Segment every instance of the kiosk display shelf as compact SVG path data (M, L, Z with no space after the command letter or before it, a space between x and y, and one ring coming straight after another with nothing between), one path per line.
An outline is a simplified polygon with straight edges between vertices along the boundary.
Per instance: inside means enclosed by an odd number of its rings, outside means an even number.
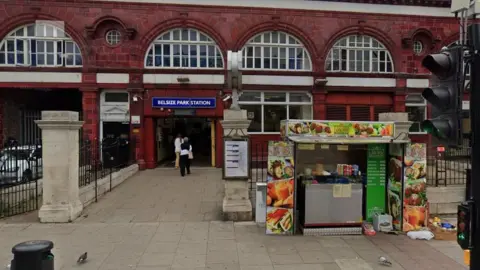
M281 125L281 134L286 143L292 144L295 163L291 163L291 169L294 173L293 189L294 201L295 227L302 229L304 234L315 235L360 234L362 230L362 221L371 221L373 215L387 213L387 191L389 186L388 177L390 168L388 163L390 155L389 146L394 145L403 150L409 140L397 140L393 137L395 126L393 122L363 122L308 120L282 120ZM270 167L270 147L269 149L269 169ZM401 168L405 167L402 161ZM400 204L403 209L403 201Z

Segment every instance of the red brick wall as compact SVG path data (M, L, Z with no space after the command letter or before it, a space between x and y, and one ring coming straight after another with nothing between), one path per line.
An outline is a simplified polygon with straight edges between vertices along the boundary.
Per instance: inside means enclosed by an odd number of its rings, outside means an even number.
M453 18L445 18L418 16L367 14L302 10L289 10L231 7L212 7L192 6L107 2L60 1L48 0L35 2L23 0L4 2L0 4L0 36L4 36L16 27L39 20L57 20L65 22L66 30L80 46L83 52L86 67L131 70L142 68L146 51L151 42L163 32L176 27L194 27L206 33L216 40L225 55L227 50L238 50L254 34L269 30L281 30L291 33L303 42L312 56L314 72L324 73L324 60L330 48L337 39L346 35L362 33L373 36L385 44L392 54L395 65L395 71L416 74L425 72L420 65L420 57L414 56L411 48L402 48L402 39L410 37L419 29L424 29L435 39L440 40L429 46L433 50L438 50L442 46L455 40L458 32L458 22ZM125 39L123 43L115 47L108 46L104 40L105 32L115 27L122 32ZM428 36L422 32L419 37Z

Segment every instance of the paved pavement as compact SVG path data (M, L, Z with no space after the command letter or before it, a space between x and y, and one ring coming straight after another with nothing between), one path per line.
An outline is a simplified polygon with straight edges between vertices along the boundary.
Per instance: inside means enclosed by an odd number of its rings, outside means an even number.
M88 270L207 270L305 270L309 269L322 270L432 269L439 270L466 269L461 264L461 249L453 242L411 240L406 237L380 234L374 237L356 236L334 237L266 236L263 228L251 223L237 223L218 221L220 216L223 187L219 170L205 169L195 169L194 174L185 178L178 177L178 172L172 169L160 169L141 172L118 187L86 210L85 216L73 224L41 224L28 222L19 218L0 221L0 270L11 258L11 247L18 242L35 239L47 239L55 242L55 270L83 269ZM395 264L391 267L386 268L377 264L378 256L386 256ZM90 252L88 262L80 266L75 263L79 255L86 251Z
M169 221L208 221L221 219L222 203L224 196L224 186L220 170L212 168L193 167L191 175L180 177L179 171L172 168L164 168L142 171L123 183L105 196L97 203L92 204L84 212L89 216L78 222L102 222L113 223L122 222L127 223Z

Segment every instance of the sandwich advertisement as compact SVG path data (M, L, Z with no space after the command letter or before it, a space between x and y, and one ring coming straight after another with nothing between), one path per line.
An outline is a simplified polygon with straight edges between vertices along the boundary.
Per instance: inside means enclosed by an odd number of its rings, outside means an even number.
M266 222L266 234L294 234L294 190L294 173L293 144L288 142L280 141L269 141L268 148L268 163L266 205L267 205Z

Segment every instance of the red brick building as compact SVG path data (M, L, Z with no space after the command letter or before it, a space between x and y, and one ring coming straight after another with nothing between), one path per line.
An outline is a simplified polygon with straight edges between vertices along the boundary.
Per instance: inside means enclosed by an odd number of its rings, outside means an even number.
M194 1L190 0L164 1L160 5L154 0L106 1L19 0L0 3L0 70L1 112L0 133L3 139L9 136L18 137L27 142L36 136L33 121L41 110L72 110L81 112L84 122L84 134L91 139L100 139L125 133L138 141L137 159L148 168L152 168L169 153L172 133L197 129L193 136L214 165L221 166L223 155L220 120L226 107L223 97L227 92L227 51L240 51L243 56L243 93L239 100L253 122L250 128L253 143L278 138L278 121L287 118L308 118L334 120L375 120L382 111L409 112L412 121L419 121L426 117L427 108L419 93L428 83L428 75L420 64L422 57L458 40L459 24L450 12L448 0L420 1L372 1L361 0L339 1L273 1L269 0L243 1L226 1L220 6L213 0ZM153 105L152 98L194 98L214 101L209 108L169 109ZM427 135L421 134L417 124L412 127L414 140L428 140Z

